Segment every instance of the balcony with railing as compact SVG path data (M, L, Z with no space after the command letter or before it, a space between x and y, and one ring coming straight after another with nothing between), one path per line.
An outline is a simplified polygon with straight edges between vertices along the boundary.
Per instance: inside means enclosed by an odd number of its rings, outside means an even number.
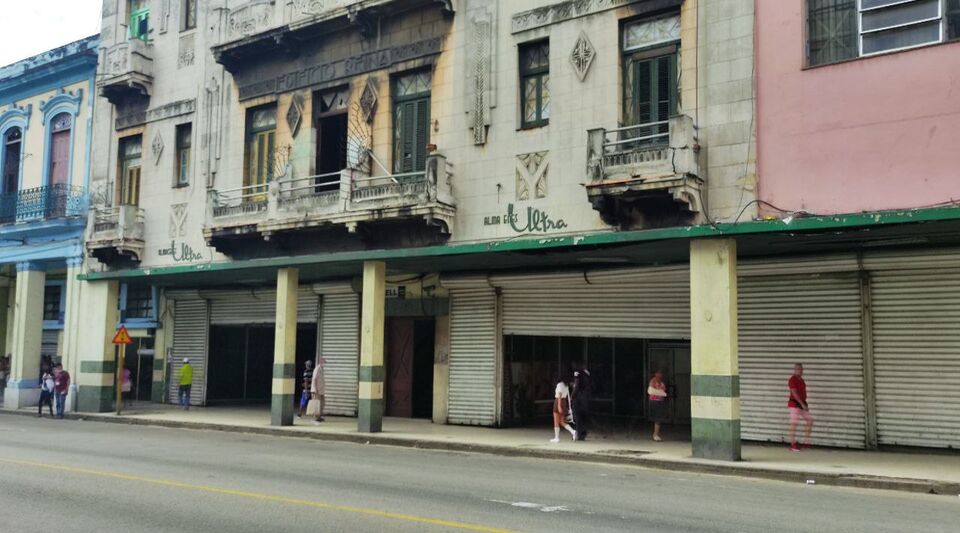
M25 189L12 193L0 194L0 239L57 238L70 238L76 232L78 238L82 235L88 203L88 196L84 187L64 184L55 184L47 186Z
M630 213L639 210L666 216L672 220L696 222L703 213L702 195L703 181L700 176L696 130L691 117L679 115L666 120L610 129L601 128L588 130L587 181L585 185L589 199L594 207L608 223L623 226L634 225ZM656 225L651 217L647 217L645 225Z
M204 233L208 243L219 248L218 244L224 240L247 236L256 236L266 239L277 233L340 226L354 234L360 224L420 219L440 228L441 232L448 233L453 224L455 205L450 187L450 167L443 155L432 155L427 158L425 171L367 176L356 170L346 169L339 172L303 177L281 177L266 185L255 185L212 191L209 196L207 220Z
M132 37L104 49L100 61L100 70L97 83L100 94L115 104L131 97L138 98L148 98L152 92L154 72L153 65L153 45L145 40Z
M92 208L89 212L88 217L86 244L87 253L105 264L134 264L139 262L143 255L145 243L144 238L145 225L144 220L144 210L137 206L127 205Z

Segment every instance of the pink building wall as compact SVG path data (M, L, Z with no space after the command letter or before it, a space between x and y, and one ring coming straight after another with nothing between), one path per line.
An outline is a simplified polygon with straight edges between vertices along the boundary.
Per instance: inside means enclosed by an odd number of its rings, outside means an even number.
M825 214L922 207L960 199L960 41L803 70L804 24L803 0L756 1L757 25L758 155L759 197L783 209Z

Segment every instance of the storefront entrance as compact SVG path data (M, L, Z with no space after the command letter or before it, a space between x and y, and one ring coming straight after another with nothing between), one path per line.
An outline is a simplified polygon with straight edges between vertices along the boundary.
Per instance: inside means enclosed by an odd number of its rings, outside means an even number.
M504 340L504 388L508 395L505 399L503 417L505 425L518 426L549 423L557 379L573 380L572 374L578 361L590 371L594 389L592 409L595 416L603 418L612 426L630 426L632 421L646 419L646 387L654 369L662 370L672 398L671 407L672 423L687 424L690 419L690 349L687 341L650 341L641 339L505 335Z
M435 340L435 322L434 318L422 319L391 317L387 319L385 345L387 373L385 387L386 416L414 418L428 418L432 417L434 348Z
M207 404L228 403L269 403L271 398L274 352L274 337L275 329L272 325L224 326L210 326L209 371L207 379ZM302 324L297 329L297 370L301 372L307 359L313 359L316 352L316 325Z

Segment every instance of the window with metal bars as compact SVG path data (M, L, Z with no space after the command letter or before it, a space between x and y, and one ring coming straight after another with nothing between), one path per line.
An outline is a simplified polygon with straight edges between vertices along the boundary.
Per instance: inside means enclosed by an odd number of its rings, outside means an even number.
M960 38L960 0L807 0L807 62L811 67L855 58L913 48Z
M60 314L61 308L62 285L57 284L55 285L47 285L44 290L43 311L43 320L59 322L61 318Z
M677 53L674 47L628 55L624 62L624 99L623 126L641 126L624 131L624 138L637 139L638 144L650 145L668 143L669 118L677 112L678 91L677 76Z
M521 104L521 127L525 128L540 127L548 124L550 115L549 64L549 41L544 40L521 45L519 51L520 88Z
M154 308L153 289L150 287L132 287L128 286L126 290L126 297L124 315L124 319L149 319L154 317Z

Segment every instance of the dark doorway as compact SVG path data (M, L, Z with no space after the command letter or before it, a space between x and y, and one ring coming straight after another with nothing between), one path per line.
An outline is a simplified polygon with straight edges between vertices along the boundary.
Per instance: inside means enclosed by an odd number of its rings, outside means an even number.
M346 168L347 158L347 134L348 116L345 112L321 117L318 120L317 154L316 167L318 175L337 173Z
M388 318L386 328L386 411L387 416L422 418L432 417L434 344L435 324L434 319Z
M209 370L207 383L207 403L270 403L272 387L275 325L210 326ZM317 337L315 324L298 325L295 381L297 395L301 391L300 382L305 361L315 357Z

